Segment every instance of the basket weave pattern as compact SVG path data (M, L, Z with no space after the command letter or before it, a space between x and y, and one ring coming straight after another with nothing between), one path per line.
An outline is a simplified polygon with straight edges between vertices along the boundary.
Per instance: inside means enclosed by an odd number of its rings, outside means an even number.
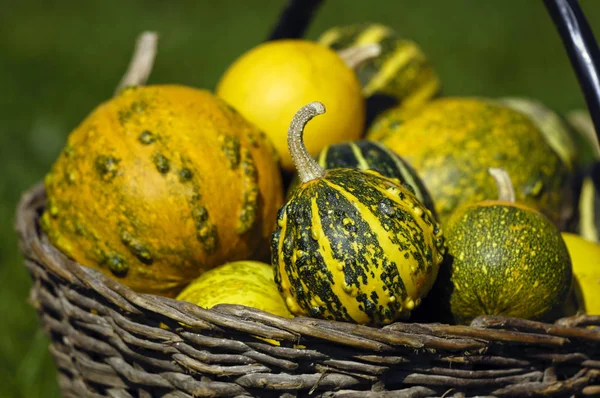
M51 340L50 351L56 362L60 387L65 397L115 397L294 396L384 398L390 397L545 396L600 395L600 364L600 317L584 316L562 319L552 324L489 316L477 318L469 327L438 324L396 323L380 329L351 324L305 318L286 319L241 306L223 305L207 310L188 303L146 294L139 294L98 272L69 260L51 245L36 224L46 202L41 184L25 194L18 208L17 219L20 247L33 280L30 301L37 311L42 327ZM274 345L264 339L278 340L281 345Z

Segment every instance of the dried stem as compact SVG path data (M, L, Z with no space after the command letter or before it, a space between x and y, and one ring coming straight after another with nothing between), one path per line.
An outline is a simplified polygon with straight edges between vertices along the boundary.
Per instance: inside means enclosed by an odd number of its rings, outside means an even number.
M136 86L145 84L152 70L157 49L158 36L156 32L146 31L138 36L133 55L127 70L117 87L115 91L115 95L125 88L131 86Z
M513 186L509 175L504 169L500 168L489 168L488 171L491 176L495 179L498 189L499 193L498 200L513 203L515 202L515 194Z
M358 68L361 64L368 60L376 57L380 55L381 51L381 46L376 43L371 44L361 45L354 46L338 51L338 54L344 61L349 68L354 69Z
M325 174L324 170L309 154L303 142L303 135L306 124L315 116L325 113L325 107L321 102L315 101L304 106L296 113L291 122L288 132L288 147L293 162L297 170L301 183L306 183L315 179L322 178Z

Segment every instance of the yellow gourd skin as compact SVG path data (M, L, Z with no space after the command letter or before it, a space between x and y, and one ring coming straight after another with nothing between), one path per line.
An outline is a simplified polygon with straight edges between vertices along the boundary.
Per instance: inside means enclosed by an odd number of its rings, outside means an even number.
M273 269L269 264L253 261L238 261L219 266L206 272L191 283L178 295L177 299L189 302L204 308L210 308L219 304L232 304L243 305L288 318L292 317L279 293L277 286L274 281Z
M469 98L442 98L428 103L386 135L381 142L401 156L414 167L432 196L438 214L444 226L454 210L462 205L496 198L498 194L493 182L488 175L488 168L504 168L512 178L517 201L540 211L561 228L571 213L571 200L568 168L548 144L540 131L526 115L506 107L495 105L488 101Z
M562 233L562 237L565 242L570 255L573 269L574 279L574 289L575 297L579 310L590 315L600 315L600 247L597 243L588 241L577 235L570 233Z
M274 151L268 140L253 126L223 101L207 91L172 85L131 88L97 107L70 135L66 146L46 177L47 207L41 223L51 242L69 257L84 265L98 269L137 291L172 296L205 270L228 261L252 258L256 253L268 251L268 238L274 226L277 211L283 200L282 183Z
M245 53L230 66L221 78L217 86L216 93L269 136L281 158L282 167L290 171L294 170L292 161L287 149L287 131L290 121L298 109L305 104L316 99L324 103L329 112L308 126L305 132L308 152L314 156L326 145L357 139L362 135L365 123L365 100L361 91L361 85L356 75L333 50L317 43L304 40L280 40L262 44Z

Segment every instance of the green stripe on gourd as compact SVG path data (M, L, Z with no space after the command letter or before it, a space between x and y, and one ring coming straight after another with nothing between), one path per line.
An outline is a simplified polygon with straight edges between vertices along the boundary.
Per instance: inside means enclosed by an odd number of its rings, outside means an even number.
M379 24L359 24L332 28L323 33L318 40L321 44L326 45L338 51L347 48L358 45L377 43L381 46L381 55L365 62L355 70L363 86L363 91L366 97L376 94L386 94L396 98L401 103L416 103L425 101L437 95L440 89L440 81L437 74L420 48L415 42L402 38L390 28Z
M323 149L317 157L317 162L326 169L343 168L356 168L362 170L374 170L386 177L395 179L397 183L403 185L416 195L417 199L422 203L430 210L434 213L434 206L431 198L420 178L412 167L398 155L380 143L366 140L358 140L360 141L349 142L331 145Z
M315 116L326 111L321 103L311 103L300 110L293 119L288 138L290 152L298 170L300 184L279 212L277 227L272 236L272 260L275 270L275 279L292 314L381 326L408 315L430 289L434 281L445 250L442 231L430 213L408 189L374 171L365 171L349 168L324 169L307 153L302 140L304 125Z

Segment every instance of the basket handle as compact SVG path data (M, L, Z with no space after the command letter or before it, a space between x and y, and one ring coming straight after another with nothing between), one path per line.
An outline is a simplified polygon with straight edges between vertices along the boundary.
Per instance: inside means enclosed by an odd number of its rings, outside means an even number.
M301 38L312 19L318 7L322 4L324 0L289 0L287 6L282 12L275 26L269 35L267 41L283 39Z
M600 75L599 71L600 59L600 52L592 31L577 0L544 0L545 5L559 33L584 94L588 109L593 122L598 140L600 141Z

